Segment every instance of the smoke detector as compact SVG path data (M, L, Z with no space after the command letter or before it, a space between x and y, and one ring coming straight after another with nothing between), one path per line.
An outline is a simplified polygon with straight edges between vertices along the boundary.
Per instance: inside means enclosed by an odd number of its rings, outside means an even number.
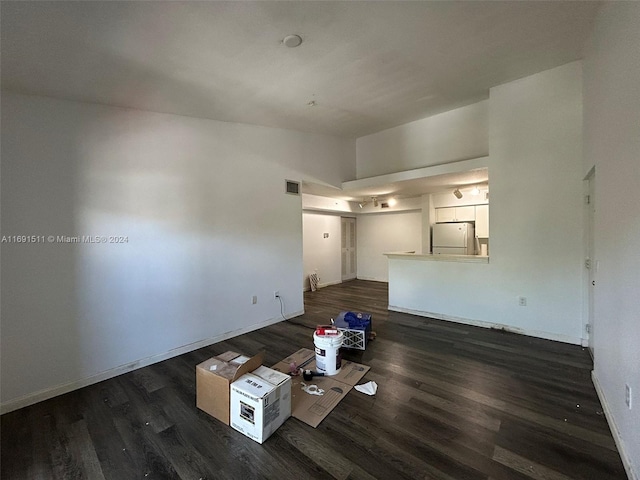
M293 34L285 37L282 41L282 43L286 46L290 48L294 48L299 46L302 44L303 40L301 36L299 35Z

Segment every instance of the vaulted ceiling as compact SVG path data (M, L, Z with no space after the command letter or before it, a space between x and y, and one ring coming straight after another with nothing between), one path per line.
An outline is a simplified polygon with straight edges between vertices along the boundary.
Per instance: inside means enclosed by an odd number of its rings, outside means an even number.
M348 137L362 136L488 98L488 88L578 59L600 3L579 1L436 1L387 1L141 2L1 2L1 76L3 90L220 120L247 123ZM281 42L289 34L301 35L303 44L290 49Z

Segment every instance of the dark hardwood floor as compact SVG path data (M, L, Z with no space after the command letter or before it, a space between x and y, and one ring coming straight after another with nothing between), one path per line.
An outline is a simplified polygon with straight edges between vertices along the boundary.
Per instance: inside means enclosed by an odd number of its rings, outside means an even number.
M363 351L347 351L345 357L372 366L364 381L374 380L380 386L374 398L353 390L315 430L292 417L261 446L195 408L195 364L230 349L249 354L266 349L266 366L274 363L301 347L313 348L312 330L286 321L1 416L1 479L141 479L145 478L216 479L267 479L346 478L475 480L564 479L625 479L626 475L590 378L592 366L588 352L576 346L387 311L387 284L375 282L356 281L305 293L305 315L292 320L310 326L326 322L342 310L372 312L377 338Z

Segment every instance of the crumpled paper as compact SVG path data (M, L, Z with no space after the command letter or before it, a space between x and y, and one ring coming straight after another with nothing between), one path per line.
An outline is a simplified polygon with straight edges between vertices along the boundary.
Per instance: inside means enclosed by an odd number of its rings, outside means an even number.
M368 381L370 382L360 385L356 385L354 388L358 391L362 393L364 393L368 395L375 395L377 391L378 386L376 382L372 381Z

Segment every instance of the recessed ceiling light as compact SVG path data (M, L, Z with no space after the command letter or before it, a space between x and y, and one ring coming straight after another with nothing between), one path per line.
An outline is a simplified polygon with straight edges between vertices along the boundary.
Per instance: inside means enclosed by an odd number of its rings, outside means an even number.
M286 46L290 48L294 48L299 46L301 45L303 41L301 36L294 34L285 37L282 41L282 43Z

